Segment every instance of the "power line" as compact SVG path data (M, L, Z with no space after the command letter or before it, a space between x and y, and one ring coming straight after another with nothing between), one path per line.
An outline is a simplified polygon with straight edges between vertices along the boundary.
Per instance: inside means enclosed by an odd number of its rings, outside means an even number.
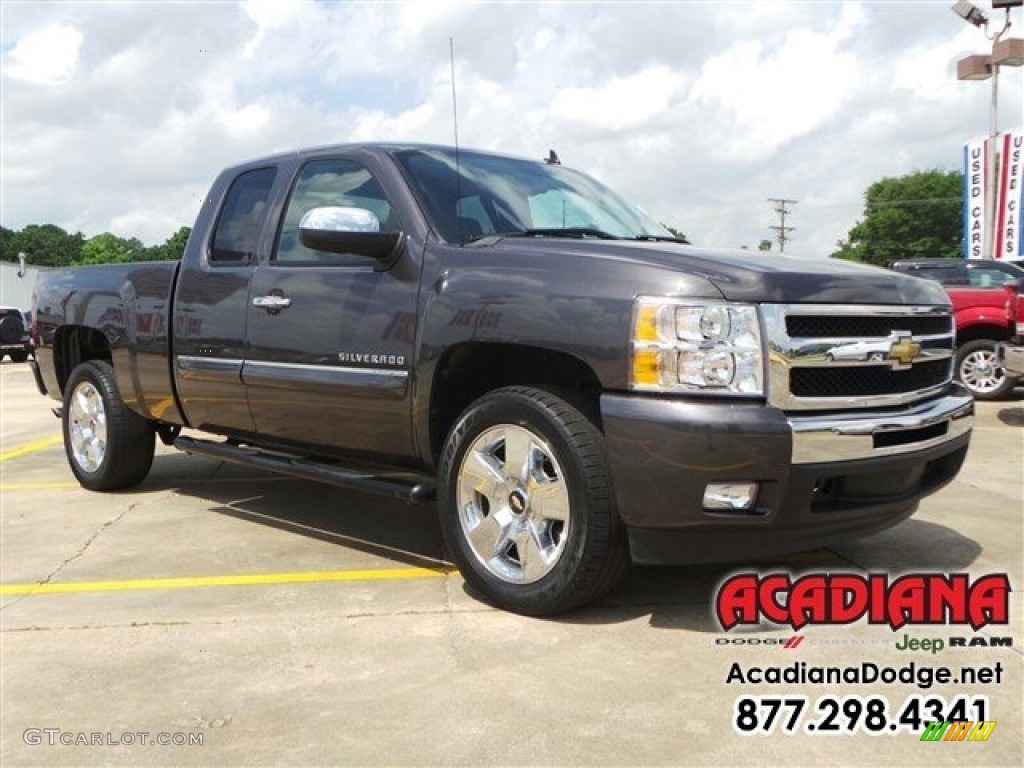
M786 243L790 240L789 233L795 229L793 226L786 226L786 217L792 212L786 207L789 205L794 205L799 201L795 200L771 198L767 201L776 204L775 211L780 215L780 224L771 226L770 228L777 231L777 239L779 243L780 253L784 253Z

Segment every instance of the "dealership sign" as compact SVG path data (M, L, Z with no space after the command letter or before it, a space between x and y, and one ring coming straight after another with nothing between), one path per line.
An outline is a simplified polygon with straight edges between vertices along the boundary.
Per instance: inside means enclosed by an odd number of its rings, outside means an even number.
M997 178L995 188L993 257L997 259L1011 259L1024 257L1024 238L1021 233L1021 216L1024 203L1024 130L1019 129L1001 134L995 138ZM986 219L985 213L989 187L988 181L989 167L988 161L989 139L978 139L966 143L964 147L964 258L984 258Z
M998 191L996 213L996 237L994 249L995 258L1001 259L1019 258L1024 252L1024 239L1021 235L1021 217L1024 192L1024 131L1018 130L1005 133L997 140L1001 142L999 161Z

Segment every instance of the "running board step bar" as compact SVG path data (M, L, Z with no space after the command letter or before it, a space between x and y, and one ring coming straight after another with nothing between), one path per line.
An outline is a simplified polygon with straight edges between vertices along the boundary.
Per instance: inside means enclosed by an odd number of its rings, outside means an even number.
M174 447L185 452L201 455L227 462L316 481L351 490L360 491L402 500L414 504L431 502L435 499L436 487L434 481L413 475L386 475L341 468L333 465L237 445L229 443L197 439L179 435L173 442Z

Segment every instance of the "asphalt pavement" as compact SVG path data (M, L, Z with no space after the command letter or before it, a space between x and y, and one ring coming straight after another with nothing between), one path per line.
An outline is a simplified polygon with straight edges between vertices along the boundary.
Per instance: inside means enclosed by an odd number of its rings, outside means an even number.
M1024 587L1024 398L981 404L966 467L954 483L924 502L914 518L870 538L768 562L696 567L635 568L624 585L598 604L554 619L531 619L497 611L475 600L445 561L433 507L416 507L188 456L161 446L150 477L130 493L96 494L78 488L65 462L52 402L37 394L27 365L0 364L0 674L0 765L397 765L1018 766L1023 764L1021 592L1012 594L1010 624L974 631L969 627L847 625L723 632L710 611L719 583L736 570L1007 573L1014 591ZM921 688L911 683L727 683L737 668L907 667L918 669L948 667L958 682ZM965 701L965 719L995 722L987 741L925 741L897 723L914 697ZM744 733L738 722L747 697L804 701L795 733ZM831 730L831 696L850 714L877 698L886 718L875 732Z

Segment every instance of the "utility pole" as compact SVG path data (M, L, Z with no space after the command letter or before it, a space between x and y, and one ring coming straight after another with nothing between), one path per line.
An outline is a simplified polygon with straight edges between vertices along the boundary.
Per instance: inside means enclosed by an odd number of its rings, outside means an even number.
M784 253L786 244L791 239L788 234L796 228L786 225L786 218L791 212L787 206L796 204L798 200L769 198L768 202L776 204L775 211L780 215L780 224L771 226L770 228L777 231L777 238L780 248L780 253Z

